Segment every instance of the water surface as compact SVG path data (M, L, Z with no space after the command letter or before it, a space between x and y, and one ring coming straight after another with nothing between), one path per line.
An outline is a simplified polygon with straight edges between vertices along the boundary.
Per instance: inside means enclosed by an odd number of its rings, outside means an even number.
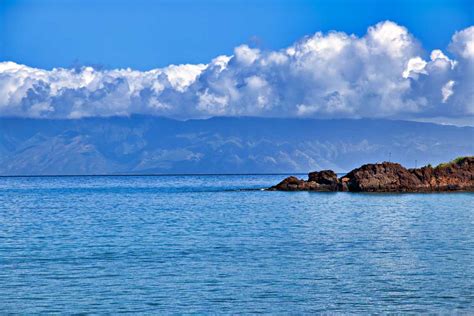
M0 178L0 312L59 313L84 312L105 313L128 312L157 313L161 312L222 313L386 312L474 312L474 195L467 193L443 194L381 194L274 192L240 189L259 189L276 183L285 176L260 175L252 176L44 177Z

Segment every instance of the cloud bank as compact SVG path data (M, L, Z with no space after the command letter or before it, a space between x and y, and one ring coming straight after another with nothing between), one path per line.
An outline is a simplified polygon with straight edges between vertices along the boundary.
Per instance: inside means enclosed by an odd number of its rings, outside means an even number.
M351 117L374 117L416 119L474 117L474 25L455 33L446 52L437 49L428 54L406 28L386 20L369 28L363 38L339 32L319 33L305 37L287 48L275 51L264 51L244 45L235 48L233 56L219 56L207 64L170 65L164 68L142 71L127 69L100 70L89 67L74 69L57 68L50 70L38 69L10 62L0 62L0 116L12 116L50 118L76 118L94 116L129 115L134 113L149 114L179 118L193 118L224 115L229 116L310 117L320 118Z

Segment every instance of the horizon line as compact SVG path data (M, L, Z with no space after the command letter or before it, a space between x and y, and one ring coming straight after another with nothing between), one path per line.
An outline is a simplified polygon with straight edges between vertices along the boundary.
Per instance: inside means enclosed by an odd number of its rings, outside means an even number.
M137 174L56 174L34 175L0 175L0 178L10 178L33 177L133 177L138 176L151 177L155 176L159 177L176 176L249 176L256 175L254 176L265 175L286 175L290 174L297 175L307 175L309 172L289 172L287 173L168 173L159 173L155 174L151 173Z

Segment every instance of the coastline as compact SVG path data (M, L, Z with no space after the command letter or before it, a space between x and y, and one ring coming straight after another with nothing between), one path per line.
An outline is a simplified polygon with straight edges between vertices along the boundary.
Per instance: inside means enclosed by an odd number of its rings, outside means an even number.
M288 177L279 183L266 190L273 191L305 191L328 192L353 192L416 193L445 192L474 192L474 156L458 157L447 163L442 163L435 167L430 165L419 168L408 169L397 163L387 162L372 164L366 164L349 172L345 175L340 177L332 170L326 170L310 172L306 181L293 176Z

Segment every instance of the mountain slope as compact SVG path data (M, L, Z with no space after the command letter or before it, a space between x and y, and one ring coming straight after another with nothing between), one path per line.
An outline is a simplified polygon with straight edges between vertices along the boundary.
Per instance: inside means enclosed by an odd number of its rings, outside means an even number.
M58 120L11 118L0 118L0 175L90 174L139 173L267 173L306 172L310 170L327 169L346 171L364 163L390 159L412 167L417 159L419 165L452 160L455 156L474 154L474 128L439 125L428 123L382 120L350 120L278 119L243 117L239 118L223 117L200 120L181 121L149 116L94 118L74 120Z

